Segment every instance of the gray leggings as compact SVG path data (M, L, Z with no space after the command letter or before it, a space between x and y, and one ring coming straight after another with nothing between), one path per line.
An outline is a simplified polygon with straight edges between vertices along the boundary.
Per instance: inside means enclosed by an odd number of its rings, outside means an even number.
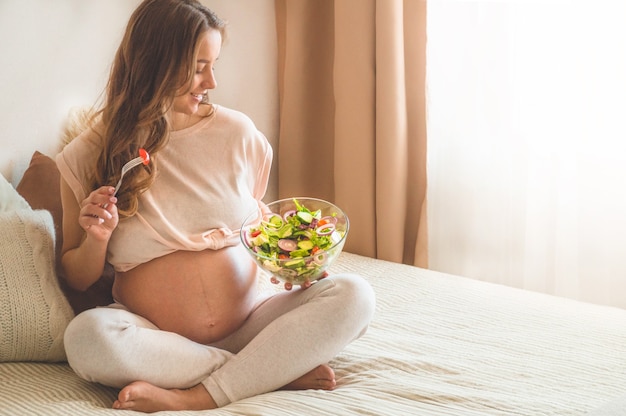
M369 284L358 275L342 274L323 279L305 290L296 289L260 299L247 321L234 333L212 345L202 345L177 334L160 330L149 321L128 311L121 304L87 310L73 319L66 330L64 342L69 364L78 375L86 380L120 388L134 381L143 380L163 388L187 388L202 383L220 407L232 402L278 389L318 366L328 362L347 345L365 332L374 314L375 296Z

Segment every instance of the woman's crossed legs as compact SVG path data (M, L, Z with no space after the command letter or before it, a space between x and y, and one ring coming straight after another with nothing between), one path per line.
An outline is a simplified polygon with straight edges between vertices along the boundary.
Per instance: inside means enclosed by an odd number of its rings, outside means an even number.
M326 364L347 345L365 332L374 312L375 296L368 283L359 276L343 274L321 280L307 289L280 293L260 301L242 327L228 337L210 346L199 344L177 334L160 330L149 321L118 306L93 309L82 313L71 322L66 332L65 343L68 361L76 373L84 379L115 387L122 388L113 407L148 412L163 410L195 410L219 407L238 400L279 389L331 389L335 387L334 371Z

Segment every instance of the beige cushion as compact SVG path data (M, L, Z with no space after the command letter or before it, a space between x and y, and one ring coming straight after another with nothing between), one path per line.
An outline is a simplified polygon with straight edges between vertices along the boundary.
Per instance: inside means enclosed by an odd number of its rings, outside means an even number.
M57 281L54 264L54 226L51 214L47 211L27 209L0 212L0 361L65 361L63 341L64 330L73 316L73 312Z

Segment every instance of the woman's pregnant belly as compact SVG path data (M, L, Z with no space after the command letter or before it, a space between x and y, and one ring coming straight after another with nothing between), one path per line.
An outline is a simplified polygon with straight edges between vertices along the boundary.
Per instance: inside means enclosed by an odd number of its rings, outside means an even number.
M227 336L239 328L251 312L256 298L257 266L244 250L243 246L239 245L218 250L192 251L178 251L153 260L124 273L117 273L113 289L114 298L124 305L131 311L148 319L161 329L177 333L202 344L210 344Z

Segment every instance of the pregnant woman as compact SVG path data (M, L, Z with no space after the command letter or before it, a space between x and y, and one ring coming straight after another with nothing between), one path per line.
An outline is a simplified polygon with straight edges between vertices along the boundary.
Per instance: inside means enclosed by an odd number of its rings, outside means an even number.
M259 269L239 242L239 227L246 216L260 205L266 190L272 159L272 147L245 114L208 102L208 91L216 87L214 67L221 50L226 24L196 0L143 0L131 17L114 60L103 103L89 129L74 139L56 158L62 176L63 224L64 238L61 263L64 277L72 287L83 291L98 280L107 261L115 267L114 304L82 312L70 324L64 336L68 362L81 378L121 389L113 408L142 411L211 409L252 396L280 389L333 389L336 385L335 375L328 362L348 344L364 333L374 313L374 292L365 280L353 274L332 275L306 288L262 297L257 287ZM119 192L114 192L124 164L137 156L141 147L150 154L150 164L137 166L124 175Z

